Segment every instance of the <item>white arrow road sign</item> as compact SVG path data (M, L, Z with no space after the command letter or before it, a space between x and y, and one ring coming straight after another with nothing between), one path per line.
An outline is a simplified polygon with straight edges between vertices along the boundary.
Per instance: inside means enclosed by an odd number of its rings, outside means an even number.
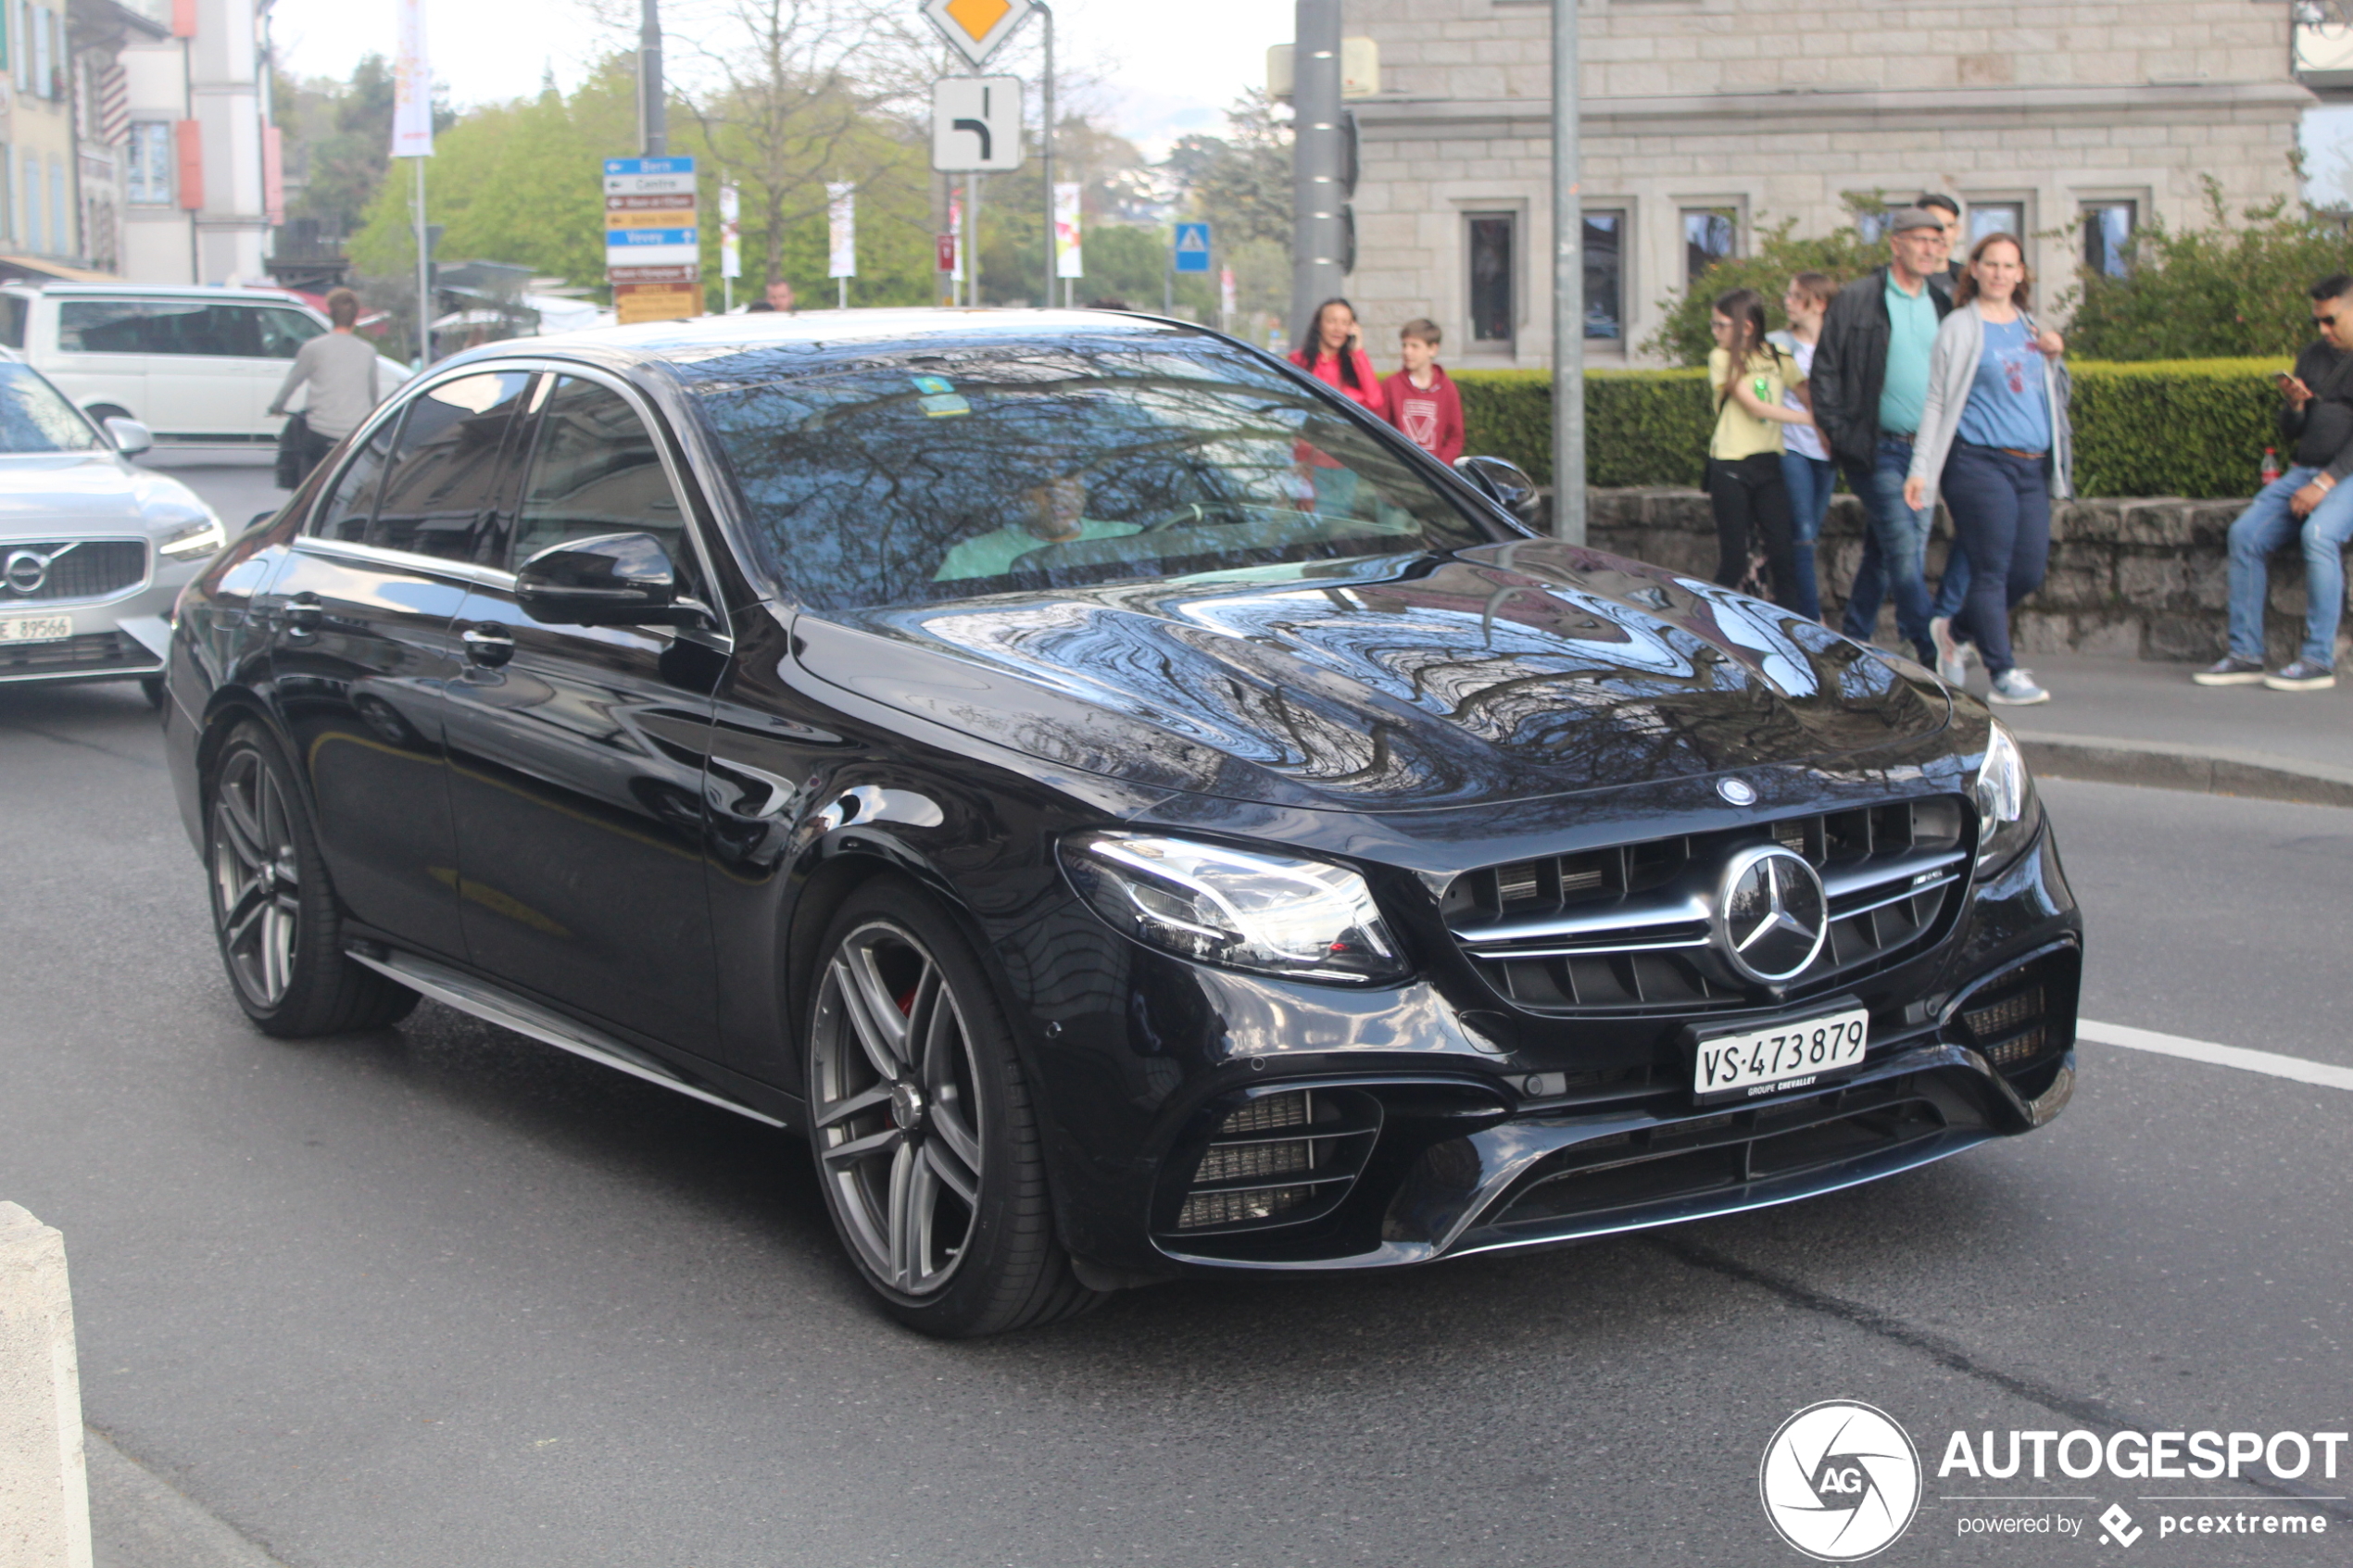
M932 132L932 166L936 170L951 173L1018 169L1024 161L1022 144L1022 82L1014 77L944 78L935 83Z

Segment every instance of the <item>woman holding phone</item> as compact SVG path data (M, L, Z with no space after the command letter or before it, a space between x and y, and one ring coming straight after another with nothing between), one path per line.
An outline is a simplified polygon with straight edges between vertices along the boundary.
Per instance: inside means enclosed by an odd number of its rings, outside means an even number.
M1931 353L1925 408L1905 490L1906 504L1917 508L1932 505L1941 491L1971 571L1969 589L1953 631L1974 640L1992 680L1991 702L2006 705L2046 703L2050 696L2014 659L2009 638L2009 611L2041 584L2048 563L2051 499L2071 495L2071 433L2068 420L2070 381L2062 360L2042 351L2042 331L2028 313L2032 283L2018 238L1998 232L1977 243Z

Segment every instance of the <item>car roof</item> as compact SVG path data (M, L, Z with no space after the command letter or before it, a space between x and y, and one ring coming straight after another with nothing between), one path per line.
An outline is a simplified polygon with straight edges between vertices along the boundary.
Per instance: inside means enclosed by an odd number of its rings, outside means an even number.
M5 291L30 295L204 298L272 301L304 303L295 292L272 285L259 286L190 285L133 282L126 281L120 282L19 282L5 285Z
M1072 335L1202 333L1203 330L1187 322L1113 310L935 307L742 313L560 333L487 345L472 353L581 350L598 358L646 361L698 358L719 349L767 345L852 350L866 345L919 345L928 339L971 345L999 338L1010 341Z

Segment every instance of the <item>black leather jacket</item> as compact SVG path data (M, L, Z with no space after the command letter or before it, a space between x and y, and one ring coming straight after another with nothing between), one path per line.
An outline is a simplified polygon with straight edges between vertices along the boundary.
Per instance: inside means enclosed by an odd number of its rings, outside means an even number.
M1808 382L1814 417L1827 437L1833 457L1868 467L1874 461L1879 434L1878 415L1891 329L1883 295L1890 268L1883 266L1844 286L1829 305ZM1953 307L1944 277L1932 274L1927 282L1940 322Z

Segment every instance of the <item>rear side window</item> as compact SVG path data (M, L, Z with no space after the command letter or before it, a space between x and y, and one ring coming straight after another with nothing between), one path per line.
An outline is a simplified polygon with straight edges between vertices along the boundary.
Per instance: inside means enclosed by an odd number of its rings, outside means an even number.
M509 566L516 566L554 544L609 533L641 531L660 539L683 578L692 563L683 539L684 517L662 467L654 438L637 414L619 394L597 383L564 376L546 403Z
M397 420L390 420L379 426L368 443L353 456L314 513L311 532L315 536L352 543L365 543L374 509L374 504Z
M29 303L21 296L0 294L0 345L21 350L24 346Z
M265 358L261 317L267 307L192 300L75 300L60 305L59 348L62 352L123 353Z
M364 536L369 545L450 560L480 560L495 532L491 523L511 493L511 466L506 459L508 440L532 379L528 371L495 371L464 377L434 386L411 402L386 472L373 522Z

